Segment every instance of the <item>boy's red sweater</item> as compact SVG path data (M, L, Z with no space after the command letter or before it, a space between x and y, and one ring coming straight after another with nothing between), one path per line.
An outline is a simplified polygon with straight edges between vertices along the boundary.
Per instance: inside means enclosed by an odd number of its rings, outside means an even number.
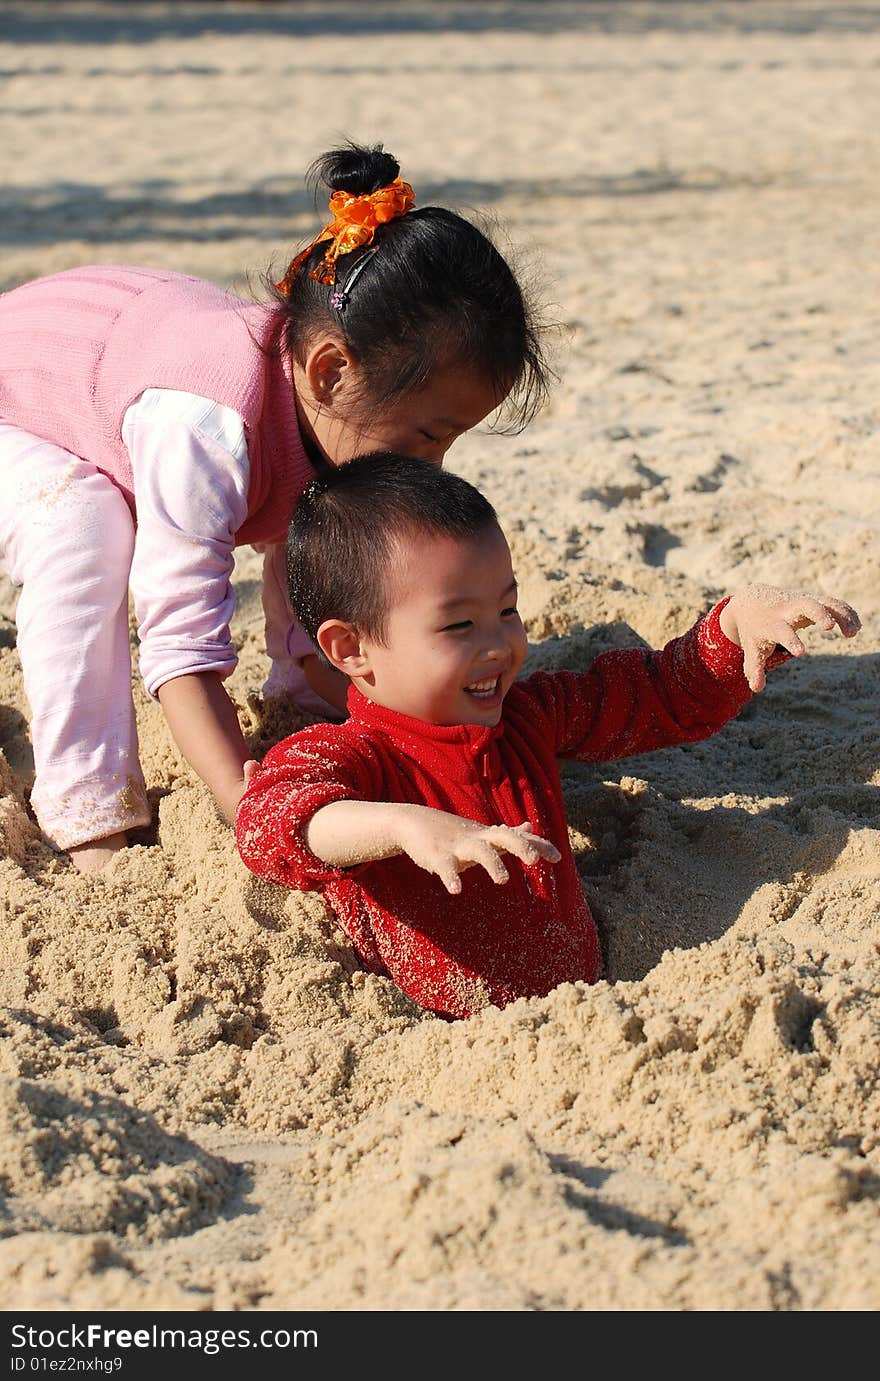
M342 724L314 724L273 747L251 781L238 810L235 834L244 863L260 877L292 888L321 892L369 970L389 976L411 999L445 1017L463 1018L488 1005L504 1006L519 997L541 996L565 981L595 982L601 969L597 930L581 887L569 841L557 758L605 761L708 737L738 712L751 695L742 672L742 652L722 634L717 618L725 600L689 631L659 651L615 650L599 655L585 672L537 673L510 688L498 726L433 725L378 706L351 688L348 719ZM531 822L533 831L555 843L562 860L528 866L506 855L510 881L499 886L478 866L464 871L460 895L450 895L440 881L403 855L346 869L324 864L303 843L304 826L318 809L342 798L427 805L488 824Z

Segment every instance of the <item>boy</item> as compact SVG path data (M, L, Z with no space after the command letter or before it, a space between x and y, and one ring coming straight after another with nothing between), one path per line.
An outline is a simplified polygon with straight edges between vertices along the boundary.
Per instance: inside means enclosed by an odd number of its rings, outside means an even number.
M527 650L508 545L490 503L468 481L413 458L380 452L349 462L314 481L297 507L288 537L287 566L292 606L327 661L350 679L347 721L312 725L273 747L251 775L235 819L238 848L249 869L275 883L322 893L369 970L387 975L417 1003L447 1018L465 1018L480 1008L546 993L563 981L596 981L601 966L597 932L579 881L568 838L557 758L605 761L710 736L764 686L765 669L805 650L796 630L812 623L853 637L861 625L845 602L754 586L722 601L689 631L658 652L636 649L605 652L583 672L540 673L517 681Z

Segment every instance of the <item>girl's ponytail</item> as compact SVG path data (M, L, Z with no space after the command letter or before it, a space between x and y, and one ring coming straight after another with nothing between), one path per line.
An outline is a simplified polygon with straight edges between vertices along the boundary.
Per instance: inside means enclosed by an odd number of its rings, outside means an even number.
M364 147L349 143L344 146L324 153L314 160L306 175L306 183L317 191L320 186L326 187L330 192L343 191L353 196L360 196L374 192L391 183L400 174L400 165L394 157L384 151L382 145Z

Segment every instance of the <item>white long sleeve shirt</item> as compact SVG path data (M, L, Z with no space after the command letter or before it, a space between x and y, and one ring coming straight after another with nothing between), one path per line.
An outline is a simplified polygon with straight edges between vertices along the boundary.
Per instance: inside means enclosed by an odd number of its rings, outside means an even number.
M229 632L235 600L232 582L236 533L246 519L250 473L244 424L239 414L206 398L174 390L148 389L126 410L121 434L132 461L137 523L130 583L138 625L141 675L152 697L166 681L185 674L213 671L226 678L238 663ZM300 659L315 648L293 617L284 585L283 544L263 549L267 648L274 663L298 665Z

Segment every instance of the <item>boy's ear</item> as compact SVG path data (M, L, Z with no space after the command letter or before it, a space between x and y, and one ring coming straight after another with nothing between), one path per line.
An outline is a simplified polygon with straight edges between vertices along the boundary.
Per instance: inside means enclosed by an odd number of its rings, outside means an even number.
M330 406L334 395L347 380L347 372L353 364L353 358L343 342L331 336L319 338L310 348L304 363L304 370L310 391L316 404L322 406Z
M362 648L360 636L354 625L338 619L328 619L321 624L317 631L317 642L326 659L340 671L351 677L363 676L369 670L369 662L367 654Z

